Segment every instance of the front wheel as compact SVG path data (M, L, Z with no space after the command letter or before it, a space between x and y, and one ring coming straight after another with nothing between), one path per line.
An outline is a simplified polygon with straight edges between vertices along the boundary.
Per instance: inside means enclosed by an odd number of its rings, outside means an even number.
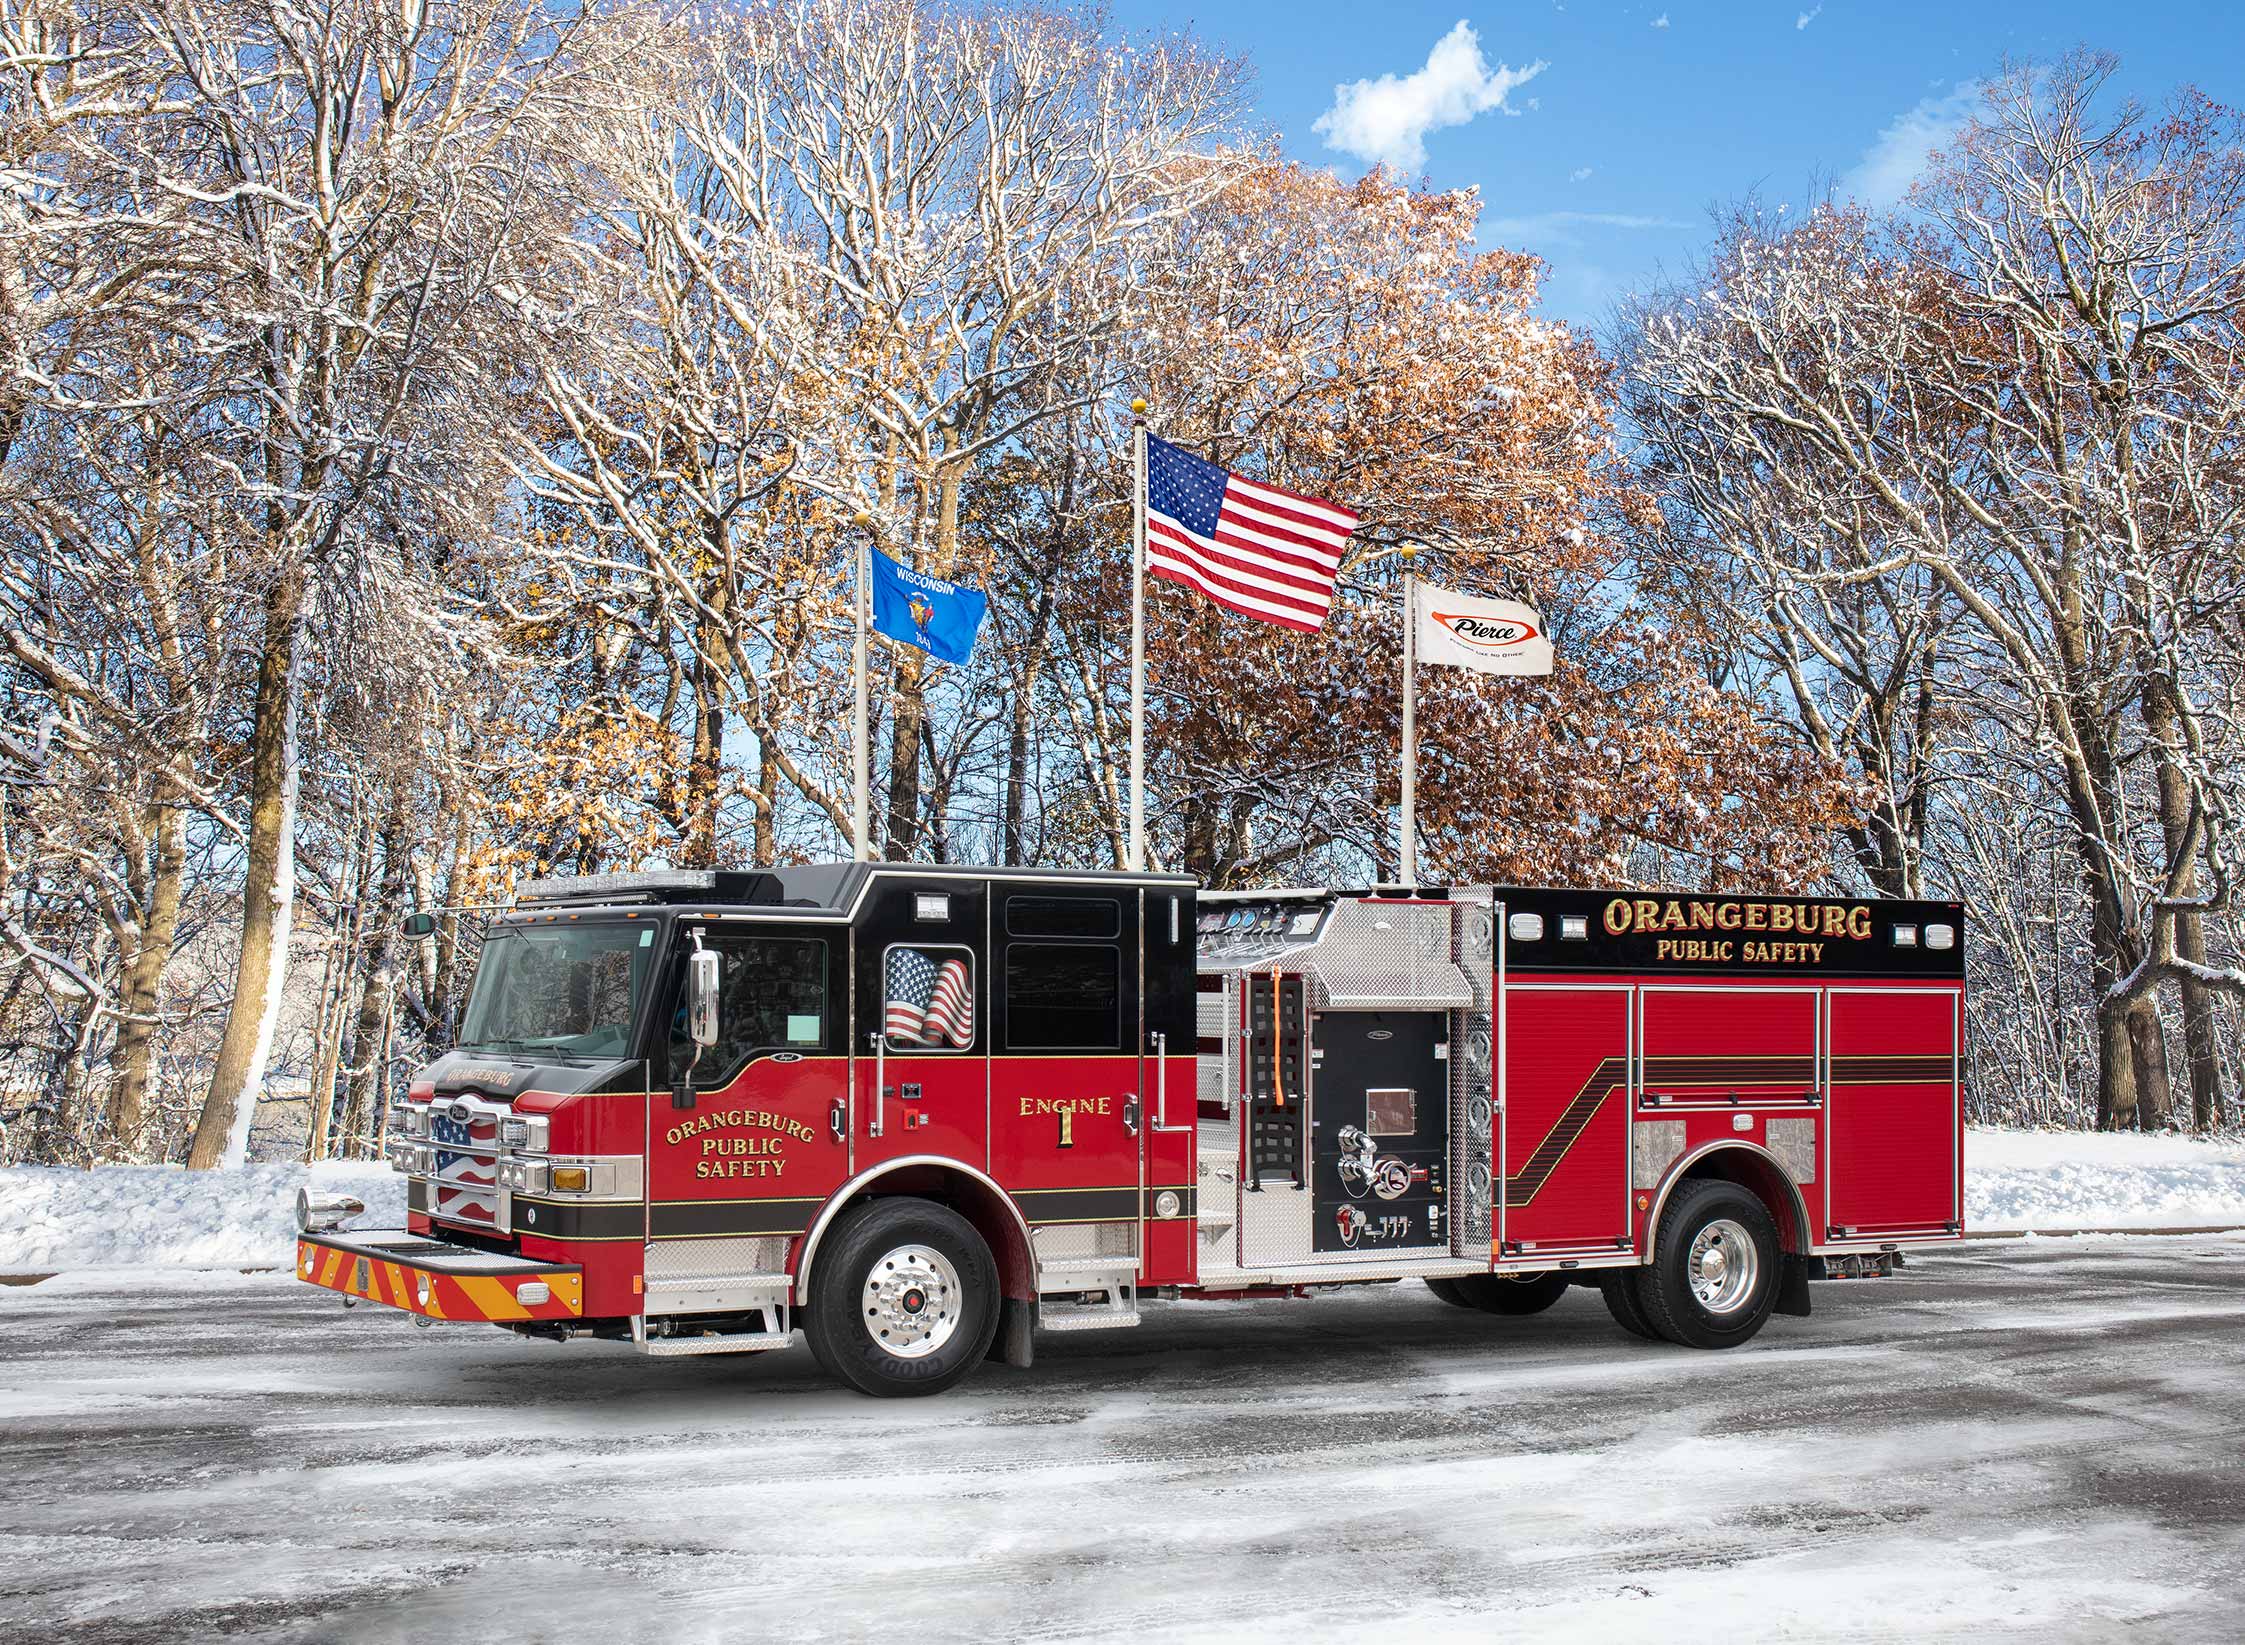
M1752 1338L1766 1322L1776 1303L1781 1256L1775 1222L1759 1198L1735 1184L1719 1180L1693 1180L1680 1185L1660 1220L1654 1264L1634 1273L1636 1298L1648 1324L1673 1343L1707 1349L1736 1346Z
M917 1198L878 1199L845 1215L829 1234L820 1253L815 1287L803 1316L806 1336L816 1358L831 1374L869 1396L896 1397L939 1393L957 1383L985 1357L998 1324L998 1273L988 1248L971 1224L950 1208Z

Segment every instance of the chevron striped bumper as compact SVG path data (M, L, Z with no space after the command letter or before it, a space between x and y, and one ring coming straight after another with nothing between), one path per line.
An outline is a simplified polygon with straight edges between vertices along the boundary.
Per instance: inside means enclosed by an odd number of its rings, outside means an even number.
M319 1287L435 1319L509 1323L536 1320L566 1320L581 1317L583 1284L581 1268L500 1255L437 1241L402 1230L355 1230L348 1232L299 1235L296 1277Z

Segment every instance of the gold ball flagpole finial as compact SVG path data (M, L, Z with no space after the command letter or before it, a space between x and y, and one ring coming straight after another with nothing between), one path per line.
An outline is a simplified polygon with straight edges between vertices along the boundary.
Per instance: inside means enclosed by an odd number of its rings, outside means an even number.
M1134 416L1143 417L1148 408L1148 402L1141 398L1131 401L1131 409Z
M869 528L872 523L872 518L870 512L860 509L852 515L850 524L861 529Z
M1420 546L1414 542L1405 542L1399 546L1399 554L1408 563L1413 561L1420 550Z

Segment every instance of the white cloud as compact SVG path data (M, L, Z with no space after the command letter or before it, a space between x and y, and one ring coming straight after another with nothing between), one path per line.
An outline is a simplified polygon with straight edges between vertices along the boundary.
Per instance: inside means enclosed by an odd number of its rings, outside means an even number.
M1797 14L1796 23L1796 31L1804 30L1812 24L1820 15L1823 8L1822 0L1810 10Z
M1424 137L1432 130L1465 123L1481 113L1507 109L1508 94L1549 66L1541 59L1518 71L1500 62L1492 71L1481 52L1476 31L1463 19L1435 44L1421 69L1400 78L1392 74L1336 86L1333 105L1313 125L1328 147L1371 163L1385 163L1402 170L1416 170L1425 163Z
M1569 175L1570 182L1579 183L1588 179L1594 174L1594 167L1584 166L1571 171Z
M1945 93L1929 96L1895 118L1841 181L1841 191L1871 208L1886 208L1900 203L1924 168L1929 153L1946 146L1980 105L1981 85L1970 80Z
M1668 13L1664 12L1651 21L1650 27L1657 30L1667 30L1670 26L1670 19Z
M1629 230L1690 230L1693 224L1650 215L1622 213L1561 210L1523 216L1490 219L1480 224L1479 237L1485 242L1534 244L1557 249L1571 249L1582 245L1581 229L1602 228Z

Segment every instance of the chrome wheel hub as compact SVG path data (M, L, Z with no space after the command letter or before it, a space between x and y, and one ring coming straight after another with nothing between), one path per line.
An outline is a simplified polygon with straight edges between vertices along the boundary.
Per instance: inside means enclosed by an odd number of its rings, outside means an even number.
M1755 1293L1760 1261L1759 1250L1749 1232L1741 1224L1726 1218L1711 1222L1695 1236L1686 1259L1686 1274L1697 1301L1709 1314L1726 1315L1743 1308Z
M926 1245L912 1244L893 1248L875 1261L862 1290L861 1309L868 1334L889 1352L901 1358L916 1359L938 1352L957 1330L963 1298L956 1267L940 1252Z

